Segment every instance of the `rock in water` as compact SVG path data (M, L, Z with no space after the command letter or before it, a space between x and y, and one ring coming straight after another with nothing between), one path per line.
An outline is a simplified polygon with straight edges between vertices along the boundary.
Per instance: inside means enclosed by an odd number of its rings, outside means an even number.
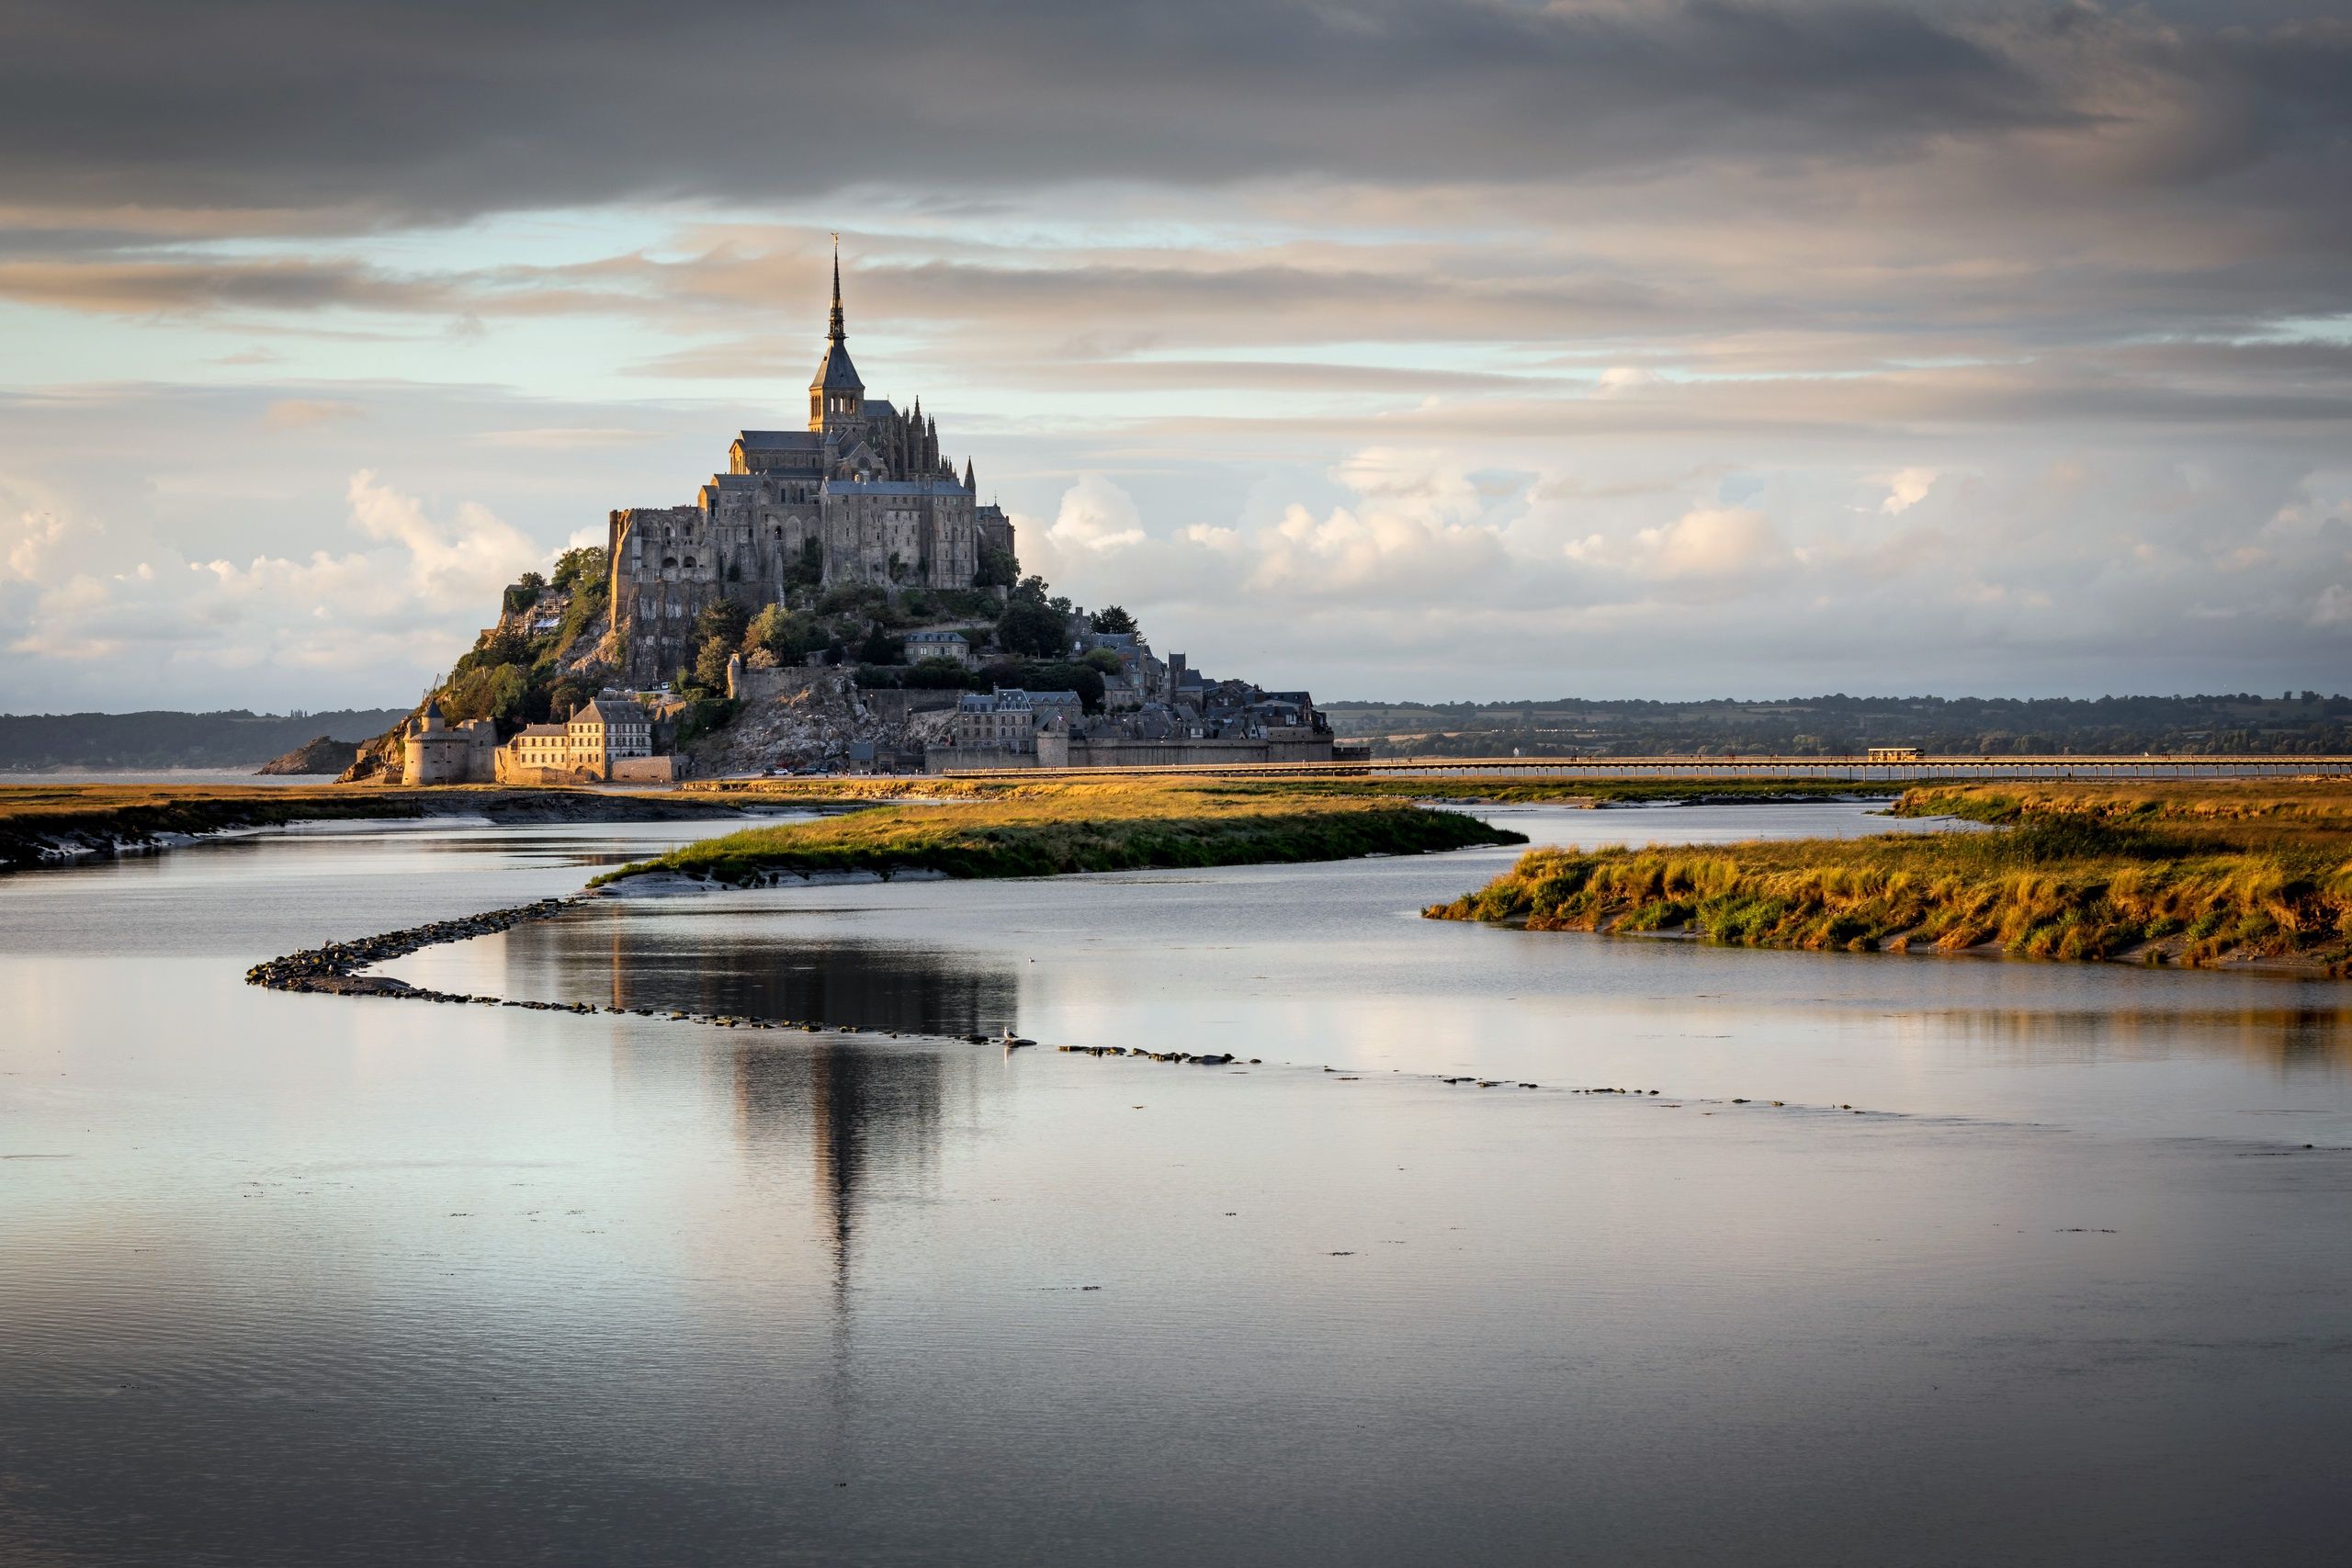
M261 775L338 775L353 765L360 746L357 742L337 739L322 735L264 764L256 773Z

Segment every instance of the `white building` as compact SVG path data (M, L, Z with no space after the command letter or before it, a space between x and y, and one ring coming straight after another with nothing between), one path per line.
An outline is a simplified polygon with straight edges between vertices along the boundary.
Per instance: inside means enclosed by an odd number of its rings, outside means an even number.
M607 693L581 705L566 723L526 726L500 749L497 768L499 783L544 783L580 779L608 781L616 779L663 780L673 777L670 757L654 757L652 717L640 705Z

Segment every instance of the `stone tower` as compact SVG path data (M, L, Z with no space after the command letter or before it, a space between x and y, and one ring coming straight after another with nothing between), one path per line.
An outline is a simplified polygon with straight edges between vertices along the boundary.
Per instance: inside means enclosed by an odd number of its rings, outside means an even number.
M845 333L838 257L838 235L834 236L832 294L827 348L809 387L810 410L808 429L813 433L835 433L864 424L864 385L845 348Z

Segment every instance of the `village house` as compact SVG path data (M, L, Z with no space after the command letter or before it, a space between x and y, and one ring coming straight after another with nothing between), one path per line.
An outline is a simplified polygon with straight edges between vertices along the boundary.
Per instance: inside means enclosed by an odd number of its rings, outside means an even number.
M608 692L581 705L566 723L528 725L497 751L496 776L499 783L540 784L577 782L670 782L676 776L674 758L654 754L652 716L642 705Z
M945 660L968 669L975 661L969 641L961 632L930 629L911 632L904 638L904 660L909 664L919 664L927 660Z

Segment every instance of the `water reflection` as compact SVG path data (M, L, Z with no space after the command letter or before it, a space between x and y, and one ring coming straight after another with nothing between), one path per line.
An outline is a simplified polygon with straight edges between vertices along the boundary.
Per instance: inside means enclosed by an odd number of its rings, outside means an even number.
M741 911L661 909L653 919L642 906L616 904L594 908L550 925L520 929L509 937L507 969L514 993L611 1005L846 1025L869 1031L956 1036L995 1032L1016 1022L1016 972L1011 955L935 946L917 941L810 934L833 921L830 910L801 908L747 918Z
M763 1167L786 1162L806 1149L815 1204L823 1220L836 1292L847 1292L860 1208L877 1178L896 1187L927 1180L936 1169L945 1096L945 1063L937 1050L842 1041L821 1036L797 1043L746 1044L733 1055L736 1132Z
M2327 1007L2244 1007L2224 1009L1958 1009L1924 1012L1894 1021L1905 1039L1932 1039L1964 1046L1999 1046L2004 1060L2044 1062L2161 1061L2189 1054L2234 1056L2284 1075L2339 1076L2352 1066L2352 1009Z

